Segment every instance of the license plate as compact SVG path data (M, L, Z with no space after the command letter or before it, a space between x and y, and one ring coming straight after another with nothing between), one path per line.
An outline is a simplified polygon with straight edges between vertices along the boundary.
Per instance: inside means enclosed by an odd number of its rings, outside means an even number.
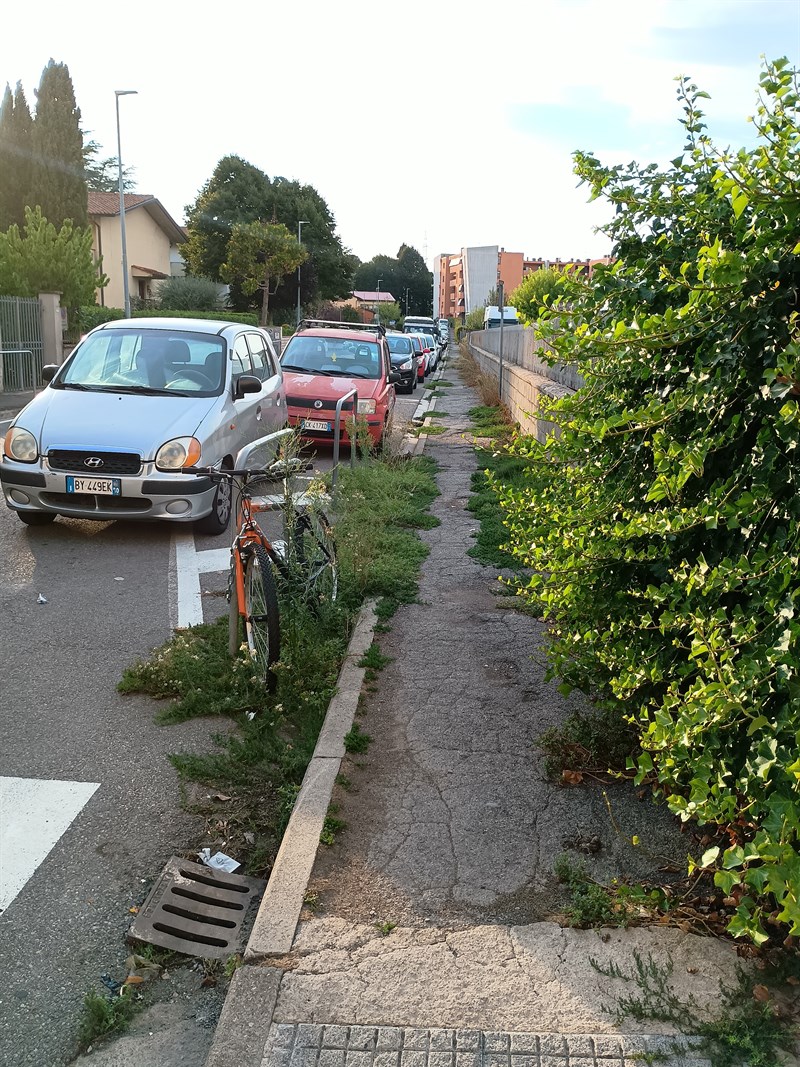
M304 429L329 432L331 428L331 424L329 422L305 419L307 420L303 420L302 427Z
M66 493L80 493L117 496L121 495L121 483L120 479L78 477L66 476Z

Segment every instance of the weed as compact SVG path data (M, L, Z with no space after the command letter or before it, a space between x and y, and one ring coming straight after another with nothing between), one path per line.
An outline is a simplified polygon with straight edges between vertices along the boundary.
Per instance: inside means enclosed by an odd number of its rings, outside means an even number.
M374 641L370 647L360 660L357 666L371 669L375 671L381 670L392 661L391 657L386 656L382 653L379 645Z
M442 379L438 379L436 382L436 388L445 388L452 387L456 384L448 380Z
M316 912L319 906L320 901L317 892L309 891L304 894L303 905L313 912Z
M425 425L427 426L414 427L411 429L411 433L416 436L424 434L436 436L447 432L447 427L435 425Z
M108 997L93 991L88 992L84 999L82 1016L79 1024L78 1039L81 1049L85 1050L99 1040L113 1033L120 1033L128 1027L133 1017L143 1005L143 1000L124 986L119 993Z
M447 418L451 417L449 413L445 411L434 410L434 411L427 411L427 417L432 419L441 418Z
M347 792L350 792L352 788L352 782L350 778L341 772L335 777L335 783Z
M380 923L376 922L375 927L381 936L386 937L396 928L397 924L391 921L385 921Z
M328 812L324 820L323 827L320 836L320 842L331 847L334 843L336 834L346 828L346 823L337 816L338 808L336 804L331 803L328 808Z
M559 778L563 770L586 771L604 775L609 769L615 772L624 770L627 759L636 748L636 732L620 714L618 709L610 707L589 711L575 711L559 727L550 727L539 737L537 744L545 754L544 772L550 779Z
M366 752L372 740L371 736L362 732L358 722L354 722L352 727L344 737L344 745L345 749L348 754L356 754Z
M571 926L582 928L613 924L618 926L623 917L616 905L611 892L590 878L582 861L574 862L565 854L560 854L554 865L554 872L559 881L567 885L571 898L571 903L566 913Z
M781 1051L791 1052L798 1033L790 1015L783 1015L777 1003L780 992L767 988L771 976L768 969L756 974L737 969L735 986L722 988L720 992L720 1010L716 1019L709 1021L699 1017L692 1002L683 1000L672 988L673 961L657 962L649 955L646 960L634 949L634 970L629 973L613 962L605 967L590 957L590 964L602 976L634 984L639 992L621 995L616 1004L605 1009L617 1026L629 1017L641 1022L652 1020L673 1024L682 1032L701 1039L695 1051L709 1059L713 1067L780 1067L785 1061L780 1055Z
M244 962L243 957L239 954L233 954L226 959L223 972L226 979L230 979L238 968L242 966Z

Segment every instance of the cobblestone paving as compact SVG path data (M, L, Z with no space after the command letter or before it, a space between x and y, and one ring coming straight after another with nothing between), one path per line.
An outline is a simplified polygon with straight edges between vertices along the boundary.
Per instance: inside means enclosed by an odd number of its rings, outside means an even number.
M261 1067L641 1067L649 1053L661 1067L711 1067L693 1047L692 1039L640 1035L513 1033L475 1030L426 1029L309 1024L272 1024Z

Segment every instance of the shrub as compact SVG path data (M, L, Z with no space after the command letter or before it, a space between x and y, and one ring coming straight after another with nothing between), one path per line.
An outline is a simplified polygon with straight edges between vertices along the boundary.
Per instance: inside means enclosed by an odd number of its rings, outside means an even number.
M189 311L214 311L219 309L221 303L218 285L210 279L202 277L183 276L185 277L171 277L160 282L157 292L159 307Z
M84 334L102 323L124 318L124 309L95 305L80 307L77 312L77 320L80 331Z
M551 620L553 668L568 685L595 692L601 706L636 725L641 752L635 762L638 781L651 781L681 818L725 827L731 845L709 849L699 862L716 869L715 885L740 902L728 930L764 942L767 916L780 937L800 934L800 763L798 759L800 475L796 459L800 442L800 263L797 222L796 148L799 138L797 73L781 60L765 66L754 124L759 143L752 150L718 151L707 135L698 102L707 95L683 78L679 86L687 144L666 169L632 164L607 168L590 154L576 154L576 172L615 212L606 232L615 245L617 261L596 271L591 286L574 274L562 282L568 300L538 320L558 362L577 363L586 385L572 397L554 403L548 415L562 431L546 448L531 440L513 446L536 470L535 483L504 496L510 540L520 559L533 570L529 590Z

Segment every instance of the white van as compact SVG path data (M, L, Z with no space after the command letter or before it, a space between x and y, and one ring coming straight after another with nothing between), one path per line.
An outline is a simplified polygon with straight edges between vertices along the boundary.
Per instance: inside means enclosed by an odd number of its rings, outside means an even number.
M486 306L484 314L484 329L488 329L499 328L501 324L501 313L498 306ZM516 326L519 324L517 310L513 306L509 305L503 307L502 318L502 324L505 326Z

